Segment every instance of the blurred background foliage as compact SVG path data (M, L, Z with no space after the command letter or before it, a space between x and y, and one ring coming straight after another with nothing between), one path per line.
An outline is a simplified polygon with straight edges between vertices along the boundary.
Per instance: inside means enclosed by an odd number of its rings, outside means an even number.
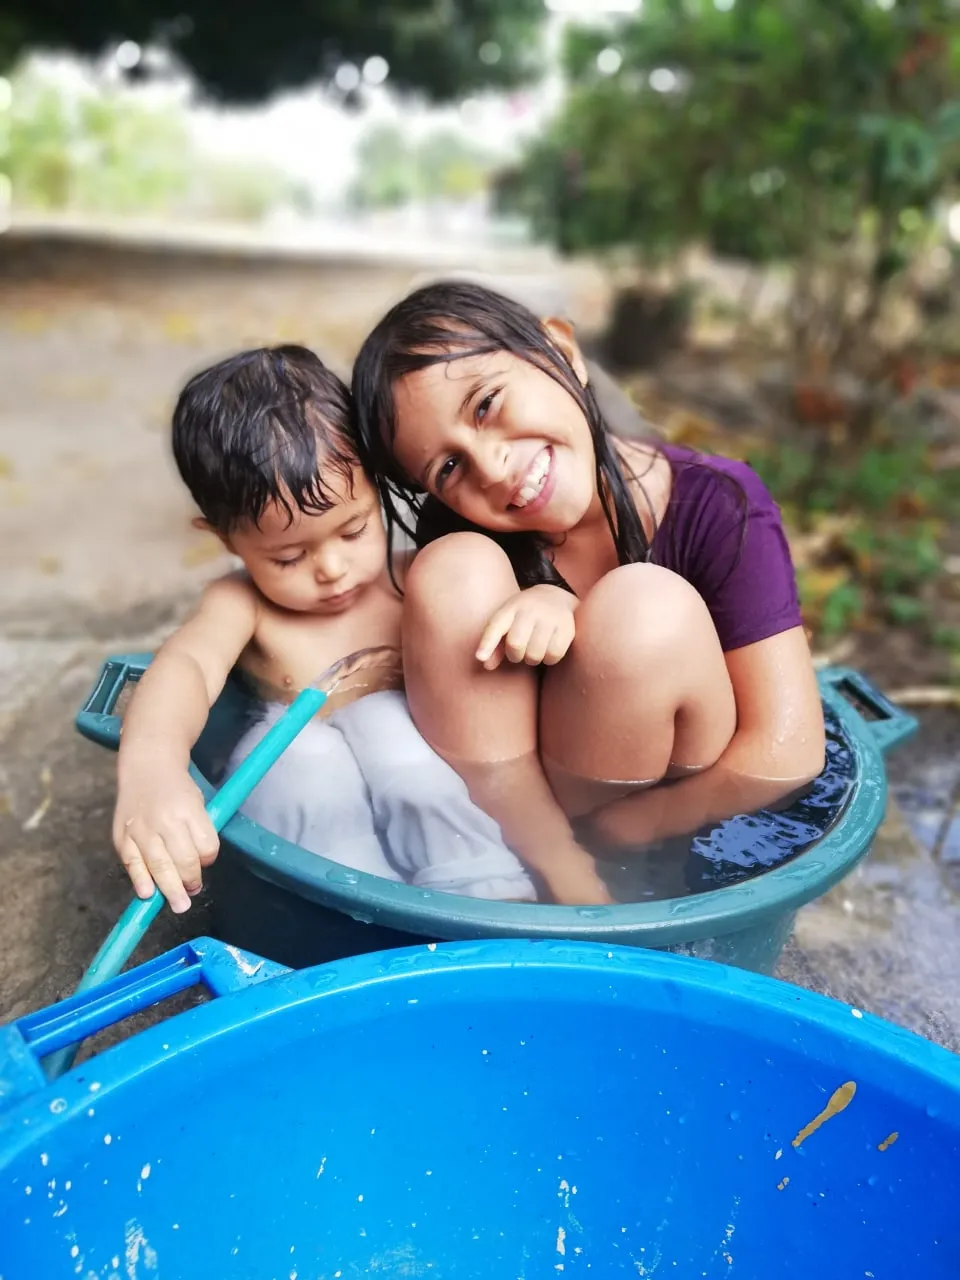
M937 677L960 678L960 8L955 0L642 0L401 0L368 4L283 0L270 7L156 0L103 0L69 7L49 0L0 1L0 216L130 216L367 228L381 245L390 236L461 237L468 267L473 243L525 243L540 271L547 251L556 277L587 264L605 283L603 318L583 338L668 437L751 459L782 504L791 534L809 625L824 645L902 635ZM236 142L219 148L210 122L231 113ZM64 74L64 51L82 71Z

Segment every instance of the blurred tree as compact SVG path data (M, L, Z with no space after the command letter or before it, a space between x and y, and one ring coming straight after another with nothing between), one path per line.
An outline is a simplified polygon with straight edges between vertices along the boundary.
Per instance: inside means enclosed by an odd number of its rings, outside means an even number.
M397 125L385 124L372 127L366 132L359 143L357 156L359 173L351 188L350 201L358 207L372 209L400 207L415 199L417 183L416 163L412 148L402 130Z
M539 69L538 31L545 11L542 0L301 0L281 0L266 8L252 0L88 0L71 4L59 0L0 0L0 67L11 64L20 52L34 48L65 49L94 56L116 41L163 44L180 57L211 95L234 101L257 100L282 89L332 77L345 61L358 67L375 55L387 61L392 85L423 92L436 99L450 99L483 86L510 86L531 78Z
M536 229L567 251L628 247L641 262L664 261L691 243L704 243L716 253L759 263L789 261L797 264L788 311L788 345L799 373L816 378L838 365L867 357L886 295L960 174L960 26L953 0L648 0L641 14L610 31L575 29L569 36L564 57L571 95L549 133L534 144L523 167L502 179L501 199L530 217Z
M135 101L129 93L92 93L71 96L52 80L25 69L14 76L10 105L0 115L6 140L1 166L11 181L14 200L21 205L48 209L81 208L115 213L164 211L185 193L193 151L189 131L181 112L175 107L164 108Z
M417 148L416 155L420 194L427 199L467 200L479 194L486 188L494 163L491 155L453 131L439 130L424 139Z
M189 167L195 153L185 119L175 107L164 109L130 101L123 95L103 94L80 99L74 106L74 130L71 148L72 176L71 203L80 208L116 213L168 210L187 190Z
M246 220L260 219L280 204L303 205L305 197L290 177L272 165L254 160L211 159L196 147L185 112L178 105L146 101L133 90L89 87L73 92L29 62L12 76L12 91L6 104L0 104L0 171L7 176L16 207L50 210L72 209L113 214L179 213Z
M350 194L351 201L359 208L396 208L415 202L441 199L462 201L478 194L486 188L494 163L491 156L452 130L438 130L416 143L410 142L396 125L386 124L372 127L362 138L358 152L359 172Z
M49 209L67 206L71 196L73 165L71 151L73 131L68 108L63 96L53 86L27 83L27 92L16 104L16 110L10 105L0 115L3 144L0 148L3 172L17 189L30 192L30 203L37 207Z

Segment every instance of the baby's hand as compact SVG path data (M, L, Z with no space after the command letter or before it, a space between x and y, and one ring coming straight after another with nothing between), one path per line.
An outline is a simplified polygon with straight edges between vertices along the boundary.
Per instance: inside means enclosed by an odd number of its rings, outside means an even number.
M538 585L519 592L498 609L485 628L476 652L476 657L488 671L496 669L505 657L512 663L555 665L565 656L574 638L574 614L578 601L572 593L556 586Z
M139 897L150 898L156 884L174 912L184 912L190 908L190 897L202 888L201 868L213 862L219 849L218 836L205 810L201 793L186 771L178 767L159 766L155 763L127 772L120 781L113 825L113 838L115 847Z

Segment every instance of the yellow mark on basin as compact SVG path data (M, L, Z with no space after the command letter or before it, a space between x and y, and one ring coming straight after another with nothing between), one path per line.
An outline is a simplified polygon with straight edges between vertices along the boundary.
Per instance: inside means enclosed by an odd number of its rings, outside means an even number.
M878 1144L878 1151L884 1152L897 1141L899 1135L898 1131L892 1131L882 1142Z
M839 1087L831 1096L825 1108L799 1132L792 1142L792 1147L797 1148L828 1120L843 1111L851 1102L856 1092L856 1082L848 1081Z

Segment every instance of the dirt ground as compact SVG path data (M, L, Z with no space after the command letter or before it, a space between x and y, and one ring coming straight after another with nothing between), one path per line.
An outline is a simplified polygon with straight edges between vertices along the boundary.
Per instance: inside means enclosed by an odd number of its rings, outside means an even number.
M151 649L170 631L204 581L226 565L215 541L190 529L191 510L168 459L165 431L174 393L189 372L230 349L262 341L303 340L345 370L365 329L416 274L410 266L159 253L119 253L54 244L30 246L0 237L0 573L3 585L0 669L0 1019L12 1018L67 994L130 896L109 844L114 759L78 737L72 721L100 663L107 654ZM960 1049L960 934L948 864L934 860L894 811L871 856L849 880L802 915L781 972L787 978L894 1019L955 1049ZM185 918L163 913L137 956L142 959L210 927L202 899ZM897 785L922 789L928 779L922 742L893 763ZM584 311L598 301L578 280ZM960 769L942 785L952 794Z

